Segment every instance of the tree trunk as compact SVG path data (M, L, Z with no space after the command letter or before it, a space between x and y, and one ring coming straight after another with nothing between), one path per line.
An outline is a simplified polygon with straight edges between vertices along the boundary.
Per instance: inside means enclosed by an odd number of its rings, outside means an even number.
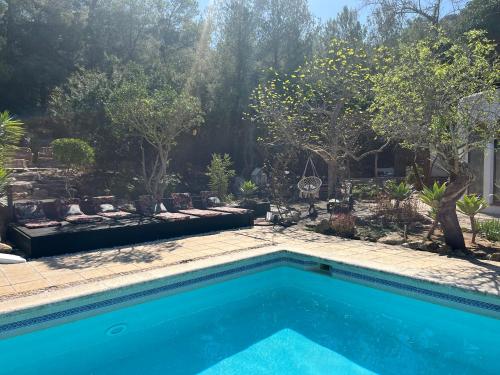
M435 219L434 219L430 228L427 234L427 239L430 240L436 229L438 225L438 221Z
M467 187L472 180L471 176L466 173L461 175L450 175L450 182L447 187L440 205L438 213L438 221L441 223L445 240L445 243L453 249L460 250L465 250L465 243L456 212L456 203L464 193Z
M472 239L471 241L474 245L476 242L475 243L476 238L476 229L475 220L473 216L470 216L470 221L472 233Z
M337 160L333 159L329 159L328 161L327 159L328 171L328 199L332 198L334 194L337 181Z
M412 164L413 171L415 176L415 188L420 191L423 190L423 183L422 178L420 175L416 161L415 160Z

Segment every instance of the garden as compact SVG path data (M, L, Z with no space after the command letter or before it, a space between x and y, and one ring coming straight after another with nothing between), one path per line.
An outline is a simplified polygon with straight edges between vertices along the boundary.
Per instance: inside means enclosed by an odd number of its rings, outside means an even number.
M26 226L26 220L35 220L36 227L65 226L70 213L88 221L105 210L139 216L146 200L152 204L152 214L185 219L181 210L226 207L252 211L256 217L255 224L280 227L299 226L322 234L379 242L455 256L499 260L500 221L485 215L483 211L496 202L495 191L479 191L472 187L483 180L471 155L497 154L494 141L499 136L498 51L495 26L488 21L494 1L481 8L475 0L464 6L452 21L424 7L401 10L405 1L373 8L370 27L363 25L356 10L345 8L326 24L317 24L304 0L293 0L294 7L281 9L284 23L269 21L278 16L275 0L258 7L256 2L225 1L218 5L219 18L209 11L199 20L196 3L178 0L158 6L151 2L133 1L126 7L118 0L105 4L66 4L38 2L31 8L0 5L0 39L14 53L0 55L0 66L6 66L2 79L0 130L0 234L3 240L10 225ZM40 56L29 47L40 42L38 34L28 32L32 19L46 34L50 49ZM58 14L52 26L36 14ZM401 23L391 23L391 34L385 28L387 20L397 18ZM190 199L180 208L179 193ZM55 203L57 214L50 214L49 204ZM470 15L484 14L481 22ZM32 58L41 64L25 65ZM30 43L19 35L32 35ZM43 66L47 73L39 74L38 66ZM60 209L73 205L71 213ZM201 217L210 213L195 211Z

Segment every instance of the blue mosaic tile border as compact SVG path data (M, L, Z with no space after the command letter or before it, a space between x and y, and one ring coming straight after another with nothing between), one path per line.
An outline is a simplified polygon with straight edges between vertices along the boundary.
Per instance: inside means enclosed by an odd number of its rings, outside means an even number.
M441 292L434 291L397 282L375 277L331 267L330 270L333 275L335 274L344 276L381 285L387 286L409 292L423 295L445 301L457 303L471 307L492 311L500 313L500 305L457 296Z
M282 263L289 264L294 264L302 266L317 266L319 262L305 260L290 256L282 256L268 259L193 278L117 297L47 314L6 324L0 325L0 335L23 328L30 327L83 313L108 307L178 289L183 287L190 286L251 270ZM500 313L500 305L475 300L444 293L432 291L424 288L416 287L401 283L358 273L330 267L331 273L386 286L443 300L457 303L472 307L483 309Z
M154 288L148 289L130 294L88 304L64 310L6 324L0 326L0 334L19 329L37 325L55 320L72 316L86 312L111 306L155 295L188 286L190 286L231 275L237 274L242 272L280 263L291 263L303 266L312 266L318 264L315 262L302 260L290 257L277 257L258 262L229 269L177 282Z

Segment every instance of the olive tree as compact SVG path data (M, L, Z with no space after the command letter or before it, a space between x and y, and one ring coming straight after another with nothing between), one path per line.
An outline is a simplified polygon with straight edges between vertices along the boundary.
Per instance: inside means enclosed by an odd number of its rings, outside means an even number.
M499 134L499 125L497 121L491 121L491 103L496 100L495 83L498 78L498 60L495 54L495 46L485 39L483 32L473 31L464 35L462 39L453 41L442 35L402 46L397 55L383 59L387 67L374 76L374 101L371 108L375 115L374 125L381 136L390 135L401 141L402 145L413 150L425 150L436 156L439 163L449 174L449 180L438 210L438 219L442 226L446 243L454 249L465 249L465 244L456 213L456 202L464 193L474 177L467 163L467 154L474 150L481 150Z
M389 142L385 142L378 149L366 150L365 136L370 132L370 114L367 110L370 102L370 88L371 62L369 57L362 47L350 47L346 41L333 40L326 55L314 58L290 75L282 77L278 75L257 87L252 94L251 112L250 117L263 128L262 142L268 145L287 145L313 153L320 157L328 166L328 193L332 194L337 177L339 161L349 158L358 160L381 151Z
M105 106L106 111L117 131L127 137L131 136L137 138L141 153L141 170L145 188L148 193L159 199L163 197L164 192L168 184L168 168L171 152L179 135L195 128L203 122L201 106L199 100L184 92L180 92L169 86L164 84L158 86L140 70L135 70L127 74L113 90L108 101Z

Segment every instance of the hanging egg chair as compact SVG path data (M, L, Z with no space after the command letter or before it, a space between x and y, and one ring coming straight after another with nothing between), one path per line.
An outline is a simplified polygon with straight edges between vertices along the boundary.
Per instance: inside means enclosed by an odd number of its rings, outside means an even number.
M299 194L301 198L319 198L319 192L322 184L322 180L319 177L314 164L311 155L307 160L303 174L301 179L297 185L299 190ZM306 175L309 167L310 167L312 174L308 176Z

